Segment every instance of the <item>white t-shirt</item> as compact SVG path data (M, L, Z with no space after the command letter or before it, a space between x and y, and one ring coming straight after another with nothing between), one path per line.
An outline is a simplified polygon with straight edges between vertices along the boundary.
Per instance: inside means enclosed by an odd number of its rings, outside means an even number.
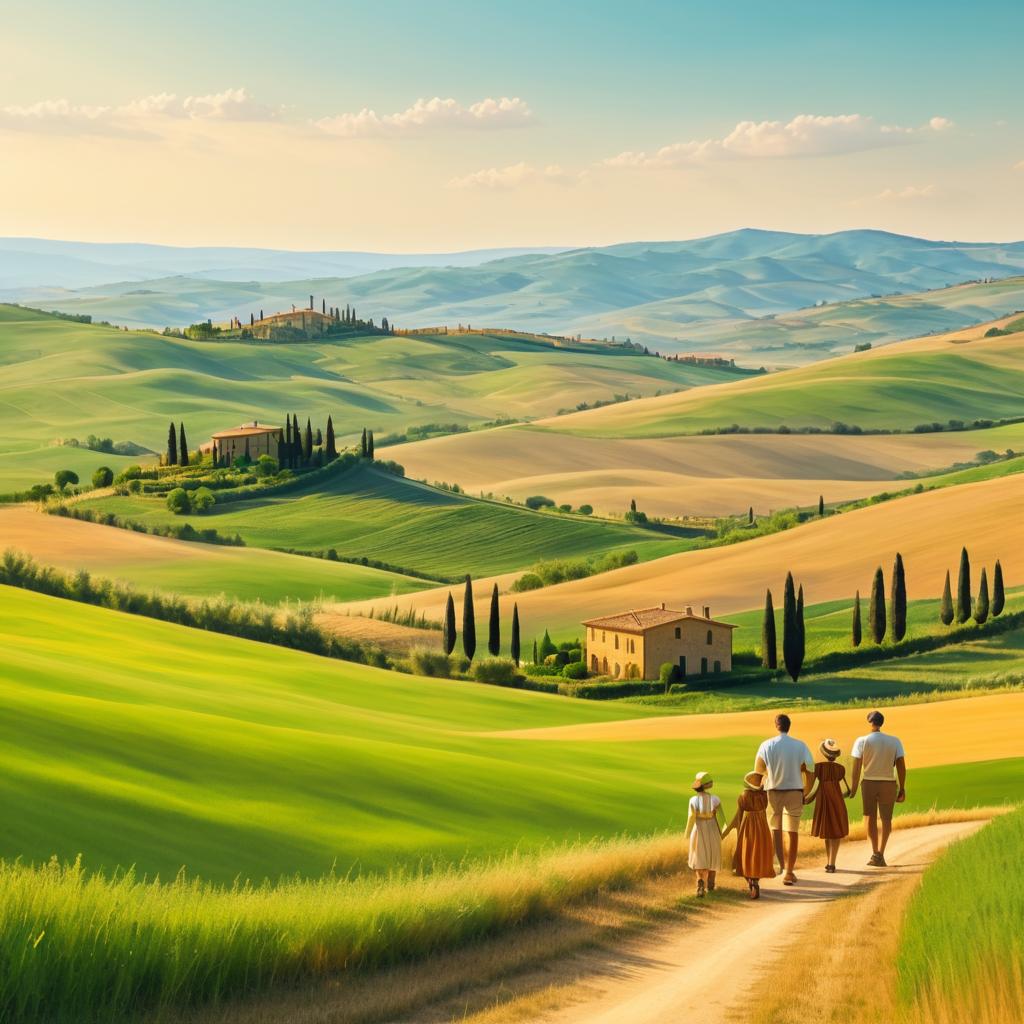
M880 732L872 732L856 739L852 749L852 758L862 760L862 779L874 781L891 781L896 778L895 765L897 758L904 757L904 750L901 742L897 737Z
M764 783L765 790L797 790L803 788L803 778L800 766L806 766L809 770L813 770L814 760L812 753L806 744L785 734L780 734L763 742L757 751L757 758L763 760L767 768L767 773Z

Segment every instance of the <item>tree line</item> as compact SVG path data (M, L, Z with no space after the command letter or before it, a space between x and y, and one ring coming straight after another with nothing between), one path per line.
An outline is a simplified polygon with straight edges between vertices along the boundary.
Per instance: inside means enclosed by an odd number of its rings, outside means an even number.
M462 647L466 657L471 663L476 655L477 633L472 581L468 573L465 578L462 612ZM501 649L501 618L498 586L494 583L491 595L489 612L487 648L492 657L499 656ZM455 601L449 590L442 626L442 640L445 656L451 656L457 641ZM517 668L521 661L521 641L518 605L513 603L509 652Z

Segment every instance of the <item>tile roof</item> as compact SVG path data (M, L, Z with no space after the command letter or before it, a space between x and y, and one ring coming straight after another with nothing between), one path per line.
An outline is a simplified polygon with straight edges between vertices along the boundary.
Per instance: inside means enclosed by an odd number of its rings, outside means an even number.
M734 625L695 614L692 610L681 611L657 606L652 608L637 609L613 615L586 620L581 624L585 626L629 632L643 632L654 627L688 619L696 620L731 629L736 628Z
M214 439L249 436L257 436L269 433L276 433L280 432L281 428L272 426L257 424L245 425L214 433L210 436Z

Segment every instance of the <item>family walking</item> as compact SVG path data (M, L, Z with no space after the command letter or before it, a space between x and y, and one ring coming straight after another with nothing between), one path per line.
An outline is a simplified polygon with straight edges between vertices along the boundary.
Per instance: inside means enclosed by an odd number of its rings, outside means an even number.
M855 740L852 749L852 781L848 785L840 745L832 738L823 739L818 748L821 760L816 760L807 744L790 736L791 719L783 713L775 717L776 735L762 743L756 754L754 770L745 775L734 818L726 826L721 801L712 791L715 782L707 771L696 774L685 833L689 841L689 867L696 872L698 897L715 890L717 873L721 868L723 838L733 831L737 832L733 871L747 880L750 899L760 898L760 880L782 874L784 885L795 886L800 823L805 805L814 803L810 835L825 840L827 873L835 873L840 842L850 834L846 800L854 797L860 788L866 825L873 852L868 865L886 867L884 853L890 836L894 806L905 800L906 767L903 746L897 737L882 732L884 714L875 710L867 716L871 731Z

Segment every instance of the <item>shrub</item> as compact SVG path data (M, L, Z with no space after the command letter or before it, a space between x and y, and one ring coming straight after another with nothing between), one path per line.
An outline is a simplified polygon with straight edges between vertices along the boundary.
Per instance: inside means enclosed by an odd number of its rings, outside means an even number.
M111 486L114 476L113 472L108 466L100 466L92 473L92 483L94 488L103 488Z
M191 504L188 493L182 488L178 487L171 491L168 495L166 501L166 505L169 511L176 515L188 514L191 508Z
M55 472L54 479L56 486L63 491L70 485L77 485L79 482L78 474L72 470L68 469L63 469Z
M593 509L591 505L587 504L583 504L579 506L577 510L580 514L589 516L593 513Z
M586 679L588 674L586 664L581 661L571 661L562 668L562 676L567 679L576 680L581 680Z
M667 662L660 665L659 678L661 684L665 687L667 692L669 687L680 682L679 668L677 664Z
M215 505L215 497L212 491L207 487L203 486L198 488L195 493L191 495L190 500L192 510L198 513L205 513Z
M129 481L135 479L141 479L143 471L140 465L132 465L125 468L119 472L115 478L115 483L120 483Z
M441 651L427 648L417 648L410 653L410 660L413 671L421 676L450 678L452 674L452 665L448 656Z
M473 675L476 682L507 686L515 683L518 675L514 662L508 659L487 659L476 663L473 667Z
M139 479L132 479L127 482L127 492L133 494L137 494L141 492L142 488L142 481Z
M266 477L275 475L278 471L278 465L277 461L267 454L263 454L258 458L255 468L255 472L258 477Z
M539 589L545 586L544 580L536 573L532 572L527 572L512 583L511 590L518 593Z
M527 507L535 510L547 507L554 507L555 503L552 499L541 495L534 495L526 498L524 503Z

